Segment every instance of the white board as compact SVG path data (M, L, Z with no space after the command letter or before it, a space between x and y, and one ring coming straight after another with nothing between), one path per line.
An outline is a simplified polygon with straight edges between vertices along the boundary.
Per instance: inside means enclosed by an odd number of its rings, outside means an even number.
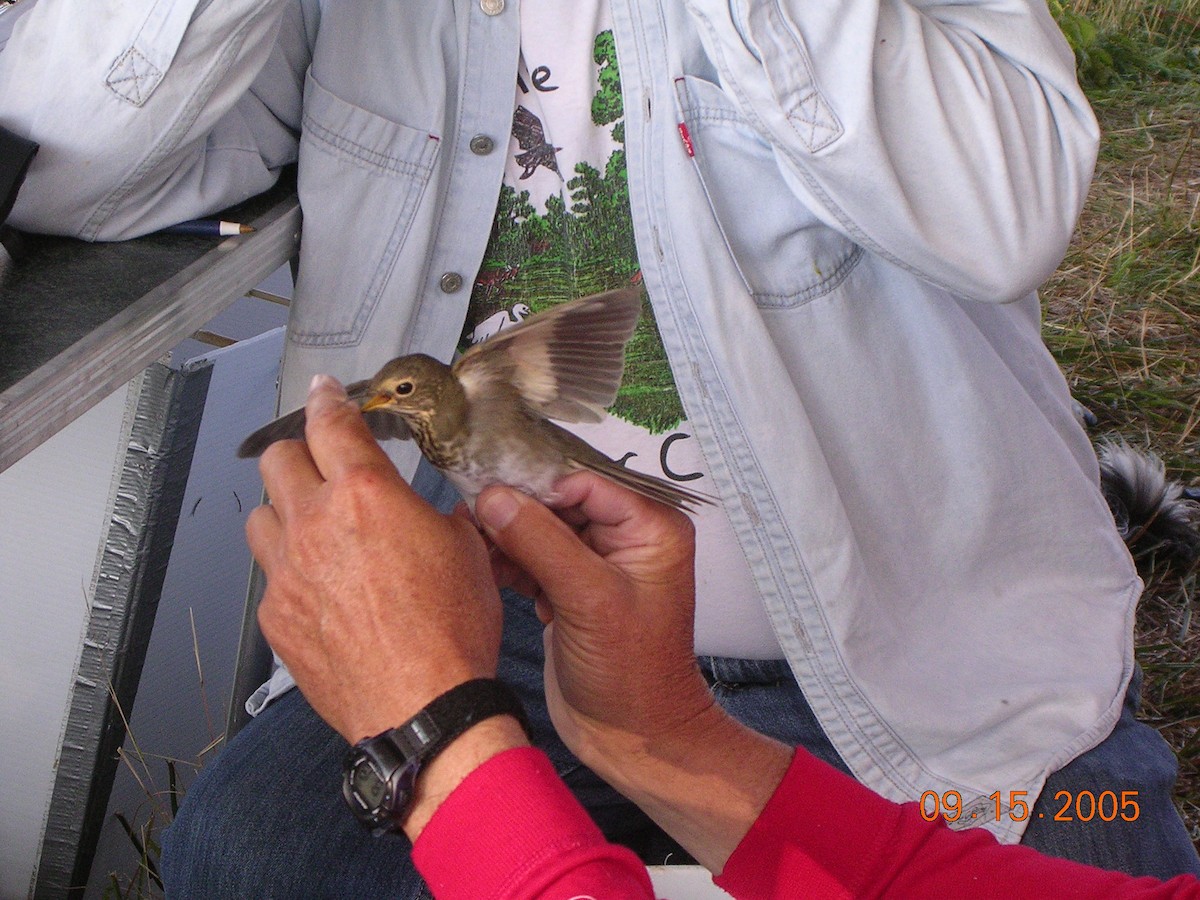
M114 475L126 412L127 386L105 400L0 475L0 724L0 897L25 898L36 868L72 687L90 607L94 573L109 515Z

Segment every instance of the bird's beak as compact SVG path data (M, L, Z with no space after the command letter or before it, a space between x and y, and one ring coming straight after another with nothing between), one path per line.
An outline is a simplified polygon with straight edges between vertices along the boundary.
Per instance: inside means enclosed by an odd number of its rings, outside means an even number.
M372 397L360 408L363 413L384 407L390 404L392 399L388 394L378 393Z

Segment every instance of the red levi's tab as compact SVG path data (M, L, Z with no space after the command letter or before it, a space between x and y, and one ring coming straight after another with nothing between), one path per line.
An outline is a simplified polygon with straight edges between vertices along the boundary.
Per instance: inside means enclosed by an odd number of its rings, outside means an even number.
M678 126L678 130L682 139L687 155L691 158L695 157L694 146L690 134L690 132L685 123L679 121Z

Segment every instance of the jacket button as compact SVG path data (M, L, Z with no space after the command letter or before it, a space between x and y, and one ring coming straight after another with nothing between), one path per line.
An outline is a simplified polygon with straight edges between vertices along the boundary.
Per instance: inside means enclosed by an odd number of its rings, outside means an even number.
M504 10L505 0L480 0L480 6L483 12L489 16L494 16L498 15Z
M491 153L495 147L495 143L492 138L486 135L480 134L471 138L469 145L470 149L474 154L482 156Z
M453 293L457 291L462 287L463 279L459 273L453 272L446 272L440 277L439 284L442 291L446 293Z

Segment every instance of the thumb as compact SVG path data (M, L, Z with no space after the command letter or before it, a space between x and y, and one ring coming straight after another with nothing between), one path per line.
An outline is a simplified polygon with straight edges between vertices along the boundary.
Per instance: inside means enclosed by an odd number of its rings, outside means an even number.
M489 486L478 496L475 508L476 518L489 537L504 554L535 580L546 594L556 597L569 597L572 593L571 586L577 586L584 579L608 577L609 568L558 516L537 501L521 492L503 486Z

